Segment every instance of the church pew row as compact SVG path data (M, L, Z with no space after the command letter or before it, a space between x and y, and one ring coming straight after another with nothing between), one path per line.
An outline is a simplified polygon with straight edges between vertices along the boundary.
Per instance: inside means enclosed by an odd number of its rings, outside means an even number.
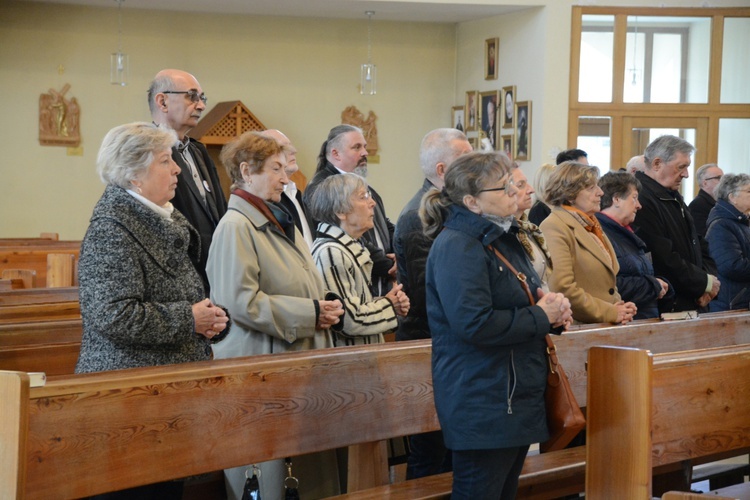
M154 368L69 377L51 377L48 387L31 390L31 400L26 410L45 408L52 404L61 408L70 400L113 397L113 390L119 399L123 394L138 395L144 392L155 396L150 402L158 406L159 395L164 394L162 401L177 401L185 405L187 417L180 418L176 415L164 421L157 419L158 410L147 418L148 424L131 423L126 419L119 423L131 429L146 428L152 439L141 437L134 443L124 437L126 430L114 430L105 434L114 436L112 444L102 436L93 440L100 449L90 452L99 457L121 452L130 445L155 446L160 450L163 439L154 435L160 427L171 437L171 426L181 426L185 420L195 423L196 413L204 415L204 410L190 407L189 395L178 395L182 388L191 393L197 387L204 387L213 394L209 399L209 406L220 403L221 409L213 410L212 417L221 419L221 426L230 426L229 440L238 427L250 424L254 430L258 424L264 437L263 425L274 425L255 422L255 418L262 419L263 413L270 412L268 418L276 419L280 414L289 421L279 421L279 428L294 427L297 432L320 435L321 440L306 438L315 442L300 442L294 433L289 437L294 443L280 443L281 437L272 438L274 451L280 446L284 453L264 456L263 459L342 446L341 439L349 440L345 444L361 443L364 439L369 444L359 447L364 453L354 454L351 484L354 488L377 487L352 495L348 498L446 498L450 491L451 474L388 485L387 464L382 456L373 452L382 446L381 439L437 429L432 404L429 341L422 341L361 348L348 348L295 354L302 359L288 365L288 370L282 368L286 362L284 357L265 357L243 358L249 373L224 375L228 366L241 371L242 360L228 360L199 364L202 377L194 380L170 372L188 373L192 365ZM585 459L585 447L581 447L548 454L529 456L521 480L519 498L550 498L583 490ZM750 341L747 313L708 316L695 320L669 323L669 328L661 329L668 338L650 342L669 351L710 342L723 342L728 345ZM580 331L557 339L560 356L568 370L574 372L579 369L564 359L579 359L581 355L571 355L572 351L587 350L597 342L616 341L637 344L642 341L641 336L653 337L653 325L647 322L614 328L609 331ZM328 432L317 425L310 430L309 400L322 404L334 404L334 408L325 411L313 406L313 412L332 412L332 420L338 430L352 428L354 436L327 441ZM78 446L78 440L87 440L85 428L80 435L64 438L53 437L51 441L39 440L35 459L25 452L26 466L35 468L50 461L38 454L51 445L50 451ZM147 480L141 480L139 473L125 473L124 483L115 482L113 487L120 488L173 477L175 472L162 471ZM310 380L286 381L278 393L270 390L271 386L256 382L267 381L269 376L279 384L284 377L296 374L301 370L309 377L329 382L310 384ZM371 434L360 435L371 417L361 422L357 421L361 406L371 406L368 411L373 415L380 416L378 428ZM200 453L207 445L209 449L221 448L224 443L214 443L211 432L207 432L208 444L196 444L197 438L189 435L198 429L186 429L184 439L198 447L190 452L190 457ZM201 472L190 468L183 475L209 471L253 461L247 455L238 462L212 462ZM231 400L221 399L213 400L215 386L223 386L231 384ZM83 381L93 384L103 384L107 390L79 390L71 386ZM62 386L67 388L67 397L60 392L53 401L45 392ZM240 392L243 388L234 386L238 378L257 383L247 387L248 393ZM272 363L275 369L267 374L261 369L252 367L257 363ZM127 388L126 377L128 373L144 386ZM298 383L305 389L301 394L285 392ZM572 378L573 386L583 384L585 393L586 377ZM92 494L90 485L70 494ZM222 418L226 412L241 419L236 422ZM167 382L153 381L143 382L157 374ZM396 363L390 357L395 351L400 353L400 362ZM355 405L353 410L339 409L338 404ZM54 417L46 424L55 435ZM720 330L731 334L715 336L706 335ZM126 408L131 408L130 398L119 403ZM249 442L237 447L253 448L257 443ZM107 378L114 378L126 385L121 387L112 382ZM89 422L98 421L99 415L94 411ZM48 477L46 472L36 476L34 481ZM408 398L394 402L391 397L403 397L408 394ZM672 325L682 325L681 334ZM297 446L296 450L288 450L283 446ZM313 422L318 422L321 416L316 413ZM36 426L23 427L31 432ZM381 456L380 461L374 461L373 456ZM250 413L254 418L244 422ZM56 498L68 498L65 493ZM402 410L411 416L401 415ZM402 425L404 417L409 421ZM44 497L45 494L28 498ZM358 467L356 457L362 465ZM344 355L349 356L343 363ZM148 454L142 450L137 453ZM103 475L109 477L110 471Z
M53 286L70 286L75 282L75 267L80 254L80 242L59 242L53 241L45 245L16 245L0 246L0 272L4 273L3 278L14 278L19 276L7 275L6 271L35 271L35 287L46 287L49 273ZM55 275L56 272L62 274L72 282L60 285L60 278ZM73 254L72 263L69 261L69 257L53 257L57 256L69 256ZM51 265L52 272L48 271ZM47 258L52 255L51 259Z
M43 232L37 237L2 238L0 238L0 246L30 245L41 245L48 244L52 242L59 242L59 233Z
M586 498L592 500L618 498L650 500L653 492L652 474L655 467L680 466L685 462L728 453L745 454L750 447L750 344L673 353L654 354L645 349L600 346L590 348L589 360L586 484ZM750 492L750 483L738 487Z

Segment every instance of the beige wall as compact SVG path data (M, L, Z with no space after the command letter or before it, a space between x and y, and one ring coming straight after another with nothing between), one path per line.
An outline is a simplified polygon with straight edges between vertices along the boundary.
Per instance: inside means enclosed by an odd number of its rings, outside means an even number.
M571 8L574 0L493 0L498 4L527 5L528 9L501 16L457 24L374 22L373 59L378 66L378 96L360 96L357 91L360 64L366 59L366 21L179 14L123 8L124 49L131 57L130 85L122 88L109 85L109 54L116 49L117 10L6 1L0 4L0 87L3 91L5 113L0 128L5 147L1 166L0 237L34 235L43 231L58 231L66 239L82 239L93 206L103 189L94 171L96 152L103 135L113 126L130 121L149 119L144 93L154 73L165 67L177 67L195 73L212 103L240 99L268 126L283 129L298 146L303 173L312 176L317 152L330 127L339 122L341 110L350 105L377 112L382 163L371 166L370 181L383 197L392 220L423 181L418 166L418 145L425 132L450 123L450 106L463 104L466 90L490 90L516 84L518 100L532 100L531 160L522 165L528 175L566 146ZM38 98L50 88L59 89L68 82L82 109L83 156L66 156L66 148L40 146L37 137ZM483 72L484 39L499 37L499 79L485 82ZM713 7L748 6L748 0L712 0ZM662 1L663 6L700 7L701 1ZM618 0L617 5L645 6L643 0ZM62 64L66 71L60 76L56 68ZM475 0L452 0L458 4Z
M330 128L339 123L341 110L354 104L364 113L374 109L378 117L381 164L370 166L370 181L382 195L391 218L395 221L402 207L423 182L418 165L418 144L426 131L449 124L454 86L455 50L455 24L375 22L373 29L373 62L378 65L378 95L362 96L358 93L359 65L366 60L366 21L181 14L123 9L123 51L130 55L130 85L123 87L109 85L109 54L117 49L117 10L30 3L4 2L0 8L0 87L3 91L5 116L0 128L5 147L1 168L3 189L0 198L0 237L35 235L43 231L56 231L65 239L80 239L84 235L92 208L104 189L95 172L96 154L103 135L116 124L149 119L145 92L154 73L165 67L176 67L195 73L211 103L240 99L266 126L282 129L296 143L303 172L311 178L319 149ZM68 96L76 96L82 110L81 116L83 156L67 156L65 147L39 146L37 130L39 96L52 88L59 90L64 83L72 84ZM66 70L62 76L56 71L61 63Z

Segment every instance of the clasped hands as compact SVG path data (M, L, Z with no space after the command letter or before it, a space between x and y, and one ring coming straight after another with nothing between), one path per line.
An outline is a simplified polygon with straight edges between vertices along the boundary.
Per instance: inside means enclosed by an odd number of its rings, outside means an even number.
M572 323L572 309L569 301L562 293L549 292L545 294L540 288L537 291L538 298L537 305L542 308L553 328L557 328L562 326L565 331Z

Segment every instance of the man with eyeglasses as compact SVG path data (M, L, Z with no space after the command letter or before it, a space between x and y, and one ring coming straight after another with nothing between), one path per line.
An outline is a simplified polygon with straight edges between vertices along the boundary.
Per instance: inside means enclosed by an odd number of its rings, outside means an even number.
M716 276L716 265L708 254L708 248L703 239L698 237L692 217L679 191L683 179L688 178L693 146L682 138L670 135L663 135L651 142L644 151L646 170L635 174L642 185L639 195L639 201L642 206L635 220L636 234L644 241L651 252L655 275L664 277L673 285L676 295L674 305L667 310L660 303L660 312L676 312L692 310L707 311L707 305L719 292L720 283Z
M701 238L705 238L707 227L707 220L710 212L716 203L715 191L723 175L722 169L713 163L709 163L702 166L696 171L696 175L700 189L698 194L688 206L694 221L697 232Z
M193 263L203 280L207 297L210 291L205 269L213 233L219 221L227 209L227 202L221 187L217 170L205 146L187 135L188 131L197 125L202 113L206 108L207 99L200 85L194 76L184 71L173 69L166 69L158 72L148 89L148 102L153 122L158 125L170 128L176 132L180 142L172 149L172 159L181 167L175 196L171 201L172 205L184 215L200 234L201 246L200 260Z

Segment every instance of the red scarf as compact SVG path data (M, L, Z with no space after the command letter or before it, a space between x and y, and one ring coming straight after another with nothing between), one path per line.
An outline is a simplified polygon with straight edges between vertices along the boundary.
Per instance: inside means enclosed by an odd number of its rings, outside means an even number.
M256 208L272 223L283 233L285 233L281 225L265 202L260 198L242 189L237 188L232 191L232 194L238 196Z

